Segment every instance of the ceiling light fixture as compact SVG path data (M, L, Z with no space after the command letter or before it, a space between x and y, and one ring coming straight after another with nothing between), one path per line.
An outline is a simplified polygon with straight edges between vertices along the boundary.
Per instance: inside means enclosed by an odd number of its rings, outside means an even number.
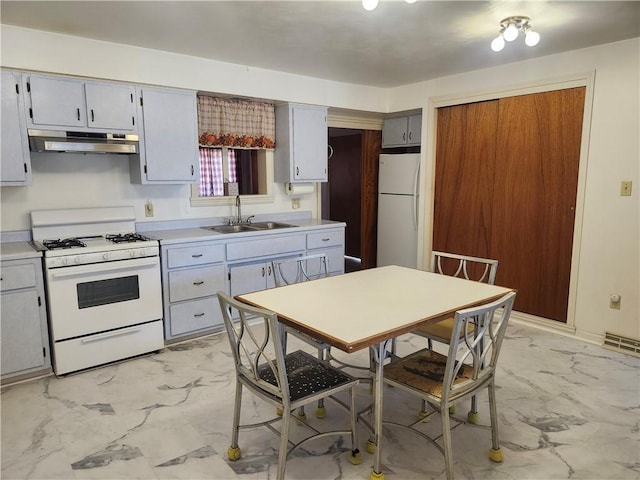
M500 23L501 28L498 35L491 43L491 49L496 52L501 51L505 45L505 41L508 42L514 41L518 36L520 32L525 33L525 44L531 47L537 45L540 40L540 35L532 30L530 23L530 18L525 16L513 16L503 19Z
M362 5L365 10L370 11L374 10L378 5L379 1L380 0L362 0ZM411 4L416 2L416 0L405 0L406 3Z

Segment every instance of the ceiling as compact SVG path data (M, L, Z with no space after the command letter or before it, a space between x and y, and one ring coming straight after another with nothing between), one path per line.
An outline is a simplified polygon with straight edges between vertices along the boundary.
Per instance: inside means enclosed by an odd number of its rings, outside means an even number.
M362 8L360 0L302 1L14 1L1 0L0 5L1 23L178 53L237 64L350 83L382 87L392 87L533 58L640 36L640 1L450 1L418 0L412 5L400 0L381 0L376 10L368 12ZM500 19L513 15L529 15L534 30L540 33L542 41L535 47L526 47L521 36L498 53L491 51L489 42L498 35Z

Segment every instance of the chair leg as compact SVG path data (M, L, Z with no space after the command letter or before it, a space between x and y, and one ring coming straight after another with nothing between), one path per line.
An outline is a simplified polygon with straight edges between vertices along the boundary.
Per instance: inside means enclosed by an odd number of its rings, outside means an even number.
M324 405L324 399L319 399L315 411L315 416L320 419L325 418L326 416L326 409ZM322 347L318 347L318 360L324 363L328 363L328 355L325 355L326 349Z
M488 385L488 389L490 413L492 444L492 448L489 456L492 461L500 463L503 459L502 451L500 447L497 415L497 411L494 380L492 379Z
M453 469L452 446L451 432L450 425L449 408L441 408L441 412L443 435L443 444L445 459L445 464L446 476L447 480L453 480Z
M280 437L280 441L278 461L277 474L277 480L284 480L284 476L285 472L287 456L288 452L288 440L290 427L291 415L287 412L291 409L284 409L288 411L282 416L282 423Z
M351 441L351 454L349 459L352 464L357 465L361 463L362 459L361 453L358 448L357 433L357 416L355 394L355 388L351 386L350 393L350 405Z
M228 450L228 454L229 460L234 461L239 459L241 455L240 449L238 445L239 433L239 425L241 409L242 393L242 383L236 381L235 397L234 410L232 428L232 434L231 445Z
M477 398L474 394L471 398L471 406L470 410L467 415L467 419L470 423L477 424L478 424L479 418L479 414L477 408Z

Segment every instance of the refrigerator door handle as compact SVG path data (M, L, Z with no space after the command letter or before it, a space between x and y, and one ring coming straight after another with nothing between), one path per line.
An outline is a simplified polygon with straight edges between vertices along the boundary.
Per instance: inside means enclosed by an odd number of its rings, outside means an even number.
M420 166L420 162L418 161L415 175L414 196L414 216L413 214L414 222L414 227L417 232L418 229L418 219L419 203L418 205L419 199L419 188Z

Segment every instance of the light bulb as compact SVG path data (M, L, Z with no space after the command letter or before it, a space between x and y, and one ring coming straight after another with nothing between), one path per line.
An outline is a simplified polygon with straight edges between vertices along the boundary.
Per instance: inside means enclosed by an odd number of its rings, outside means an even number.
M494 39L491 43L491 49L495 52L497 52L502 51L505 45L505 42L502 36L503 35L500 35Z
M379 2L379 0L362 0L362 5L365 10L370 11L374 10L377 6Z
M411 4L415 3L417 1L415 0L405 0L406 3Z
M538 44L540 40L540 36L537 32L530 30L526 32L525 39L525 44L530 47L534 46Z
M514 23L510 23L503 33L504 40L508 41L509 42L515 40L518 36L518 29Z

